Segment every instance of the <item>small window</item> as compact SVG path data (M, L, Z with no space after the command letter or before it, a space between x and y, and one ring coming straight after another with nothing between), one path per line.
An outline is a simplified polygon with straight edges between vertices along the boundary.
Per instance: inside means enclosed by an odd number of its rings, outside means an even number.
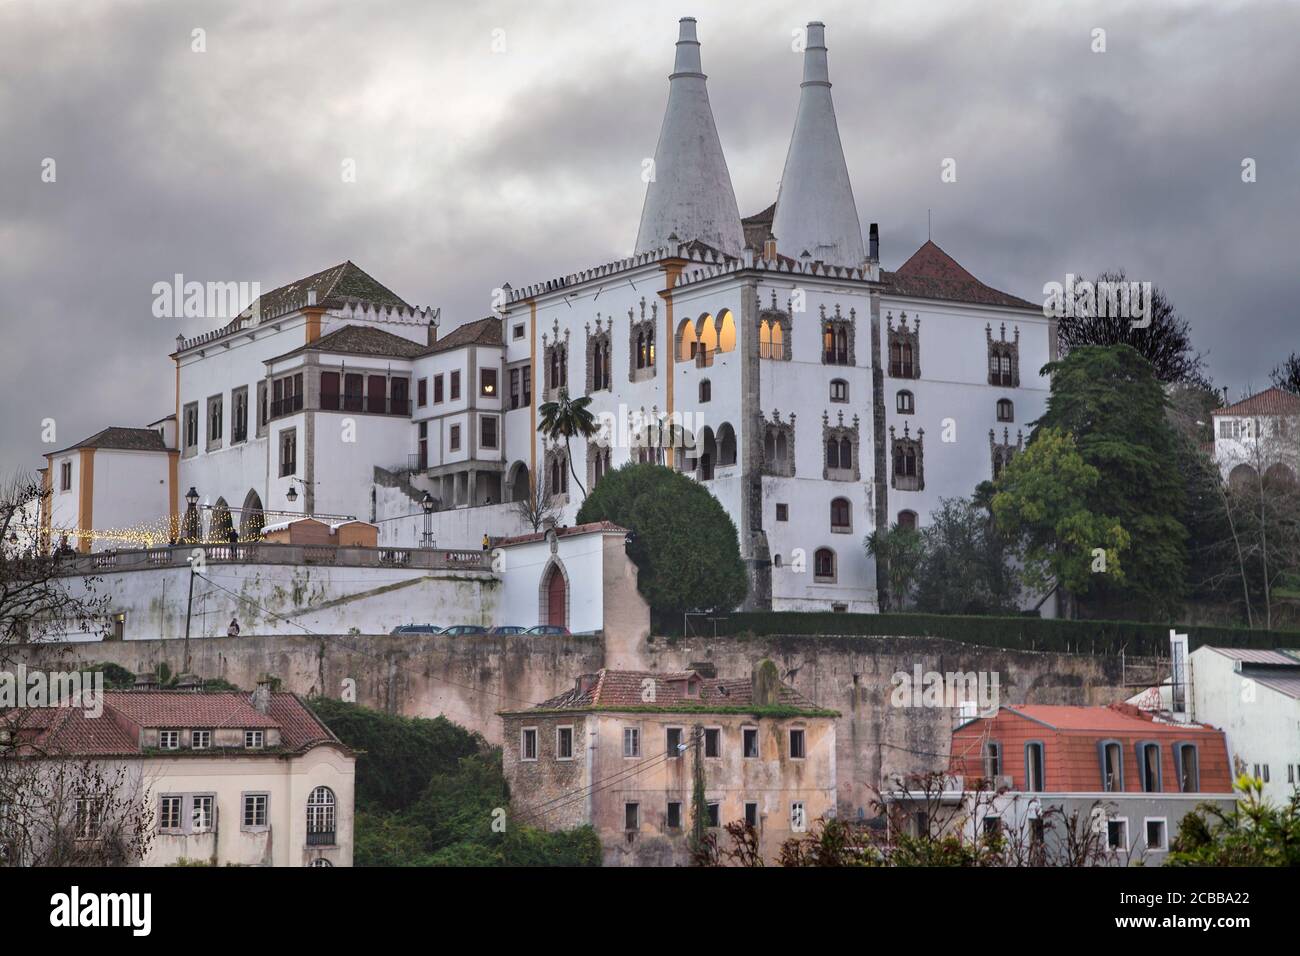
M461 396L461 372L458 370L450 372L450 401L457 401Z
M1167 821L1163 818L1148 818L1144 820L1145 830L1145 845L1148 850L1157 851L1164 851L1168 850L1167 837Z
M1025 789L1030 792L1042 792L1045 788L1045 754L1044 745L1040 742L1030 742L1025 745Z
M214 796L207 795L193 797L191 816L191 832L207 832L211 830L213 823Z
M805 756L805 730L800 728L792 728L789 732L789 755L791 759L803 759Z
M72 465L71 461L63 461L60 467L60 483L61 491L70 491L72 483Z
M683 729L678 727L671 727L666 729L666 749L665 751L669 759L680 759L683 755L682 741Z
M830 401L840 403L849 402L849 392L848 381L841 379L835 379L830 382Z
M180 733L176 730L162 730L159 735L159 743L160 749L167 750L172 750L179 749Z
M496 397L498 393L498 371L495 369L480 369L480 383L481 395L487 397Z
M498 446L498 439L497 418L493 416L487 416L481 419L481 447L488 449L496 449Z
M246 749L261 749L264 745L264 731L260 730L246 730L244 736L244 745Z
M461 446L461 425L451 425L449 431L449 449L452 451L458 451Z
M635 758L640 756L640 748L639 729L634 727L625 727L623 734L623 754L625 758Z
M1162 788L1161 780L1160 749L1158 744L1148 742L1137 744L1137 763L1143 792L1160 792Z
M796 801L791 803L790 820L790 828L792 832L801 833L806 832L807 828L806 812L804 802L800 801Z
M1014 422L1014 414L1013 403L1008 399L999 399L996 406L998 422Z
M280 456L279 467L280 477L288 477L296 474L296 433L294 429L288 429L280 432L279 443Z
M911 510L903 510L898 513L896 524L899 529L903 529L916 530L918 518L916 512Z
M1126 851L1128 848L1127 820L1122 818L1112 818L1107 821L1107 850Z
M243 800L242 827L247 828L266 827L268 818L268 794L245 794Z
M830 520L831 530L837 532L850 532L852 527L851 514L851 508L847 498L837 498L832 500L830 507Z
M522 761L533 761L537 760L537 728L531 727L529 728L523 728L521 732L521 743L520 752Z
M1200 788L1199 771L1199 757L1197 745L1191 743L1180 743L1175 750L1178 767L1177 767L1181 792L1188 793L1199 792Z
M211 731L207 730L193 730L191 733L191 748L197 750L209 749L211 745Z
M182 826L183 796L164 796L160 798L159 817L159 829L163 831L180 831Z
M743 758L756 758L759 756L758 735L758 728L744 728L742 732L743 742Z
M834 552L826 548L820 548L815 552L814 561L814 582L819 583L834 583L836 579L835 557Z
M417 382L417 406L422 407L427 406L428 400L428 382L427 378L420 378Z
M561 726L556 729L556 756L558 760L571 760L573 756L574 730L573 726Z
M439 374L434 377L433 402L437 404L444 401L444 376Z
M702 379L699 384L699 403L707 403L711 401L711 383L709 379Z
M788 521L788 504L778 503L776 506L776 520L779 522L784 522Z
M720 728L706 728L704 731L704 756L711 758L720 757L720 738L721 732Z
M1002 817L995 815L986 815L983 819L982 823L983 833L986 839L997 839L1002 834Z
M900 414L914 414L914 396L910 391L902 390L896 394L896 411Z
M991 781L1002 774L1001 747L1000 743L989 741L984 745L984 777Z
M720 826L720 804L716 801L711 801L706 804L706 818L708 827L715 828Z
M682 803L679 801L669 801L667 804L666 819L666 827L673 830L680 829L682 825Z
M336 796L329 787L319 786L310 793L307 803L307 845L330 846L335 845Z
M758 803L754 801L746 801L744 804L744 821L747 826L753 829L757 829L759 821L758 807Z
M632 832L639 830L640 823L639 816L639 803L629 802L625 804L625 819L624 830Z
M525 327L523 323L520 323L513 326L512 331L512 336L514 340L519 340L524 338L525 332Z
M1122 792L1123 786L1122 745L1119 741L1111 740L1101 742L1101 766L1102 792Z

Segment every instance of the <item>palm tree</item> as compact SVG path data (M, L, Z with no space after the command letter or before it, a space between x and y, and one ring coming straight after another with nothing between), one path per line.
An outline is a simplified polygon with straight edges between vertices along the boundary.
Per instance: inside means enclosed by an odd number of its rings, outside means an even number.
M574 467L570 447L570 440L577 435L587 440L599 430L597 424L589 408L592 400L587 395L571 400L566 389L561 388L555 401L545 402L538 408L542 418L537 430L554 442L563 437L570 471L584 498L586 493Z

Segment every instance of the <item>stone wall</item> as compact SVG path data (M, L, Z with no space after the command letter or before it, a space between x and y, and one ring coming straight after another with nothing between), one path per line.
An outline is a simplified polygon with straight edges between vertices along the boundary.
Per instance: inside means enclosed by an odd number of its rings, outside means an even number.
M621 666L670 671L701 662L713 663L719 676L749 676L754 662L768 656L779 665L782 677L821 706L841 711L836 733L839 813L873 815L872 799L882 773L918 771L944 765L956 712L951 708L893 707L891 700L895 672L983 672L997 675L1001 704L1106 704L1129 697L1137 688L1125 687L1125 666L1115 657L998 650L927 637L803 637L654 639L620 652ZM68 655L57 661L109 661L139 673L166 662L173 672L187 669L204 677L220 677L247 689L265 672L280 678L286 690L339 697L353 684L358 703L390 712L427 716L442 714L500 744L503 731L498 711L521 709L571 688L576 675L603 667L605 652L600 637L306 636L191 639L188 669L184 641L132 641L17 649L28 662L42 653ZM1147 663L1128 660L1129 674L1141 663L1144 676L1158 673Z

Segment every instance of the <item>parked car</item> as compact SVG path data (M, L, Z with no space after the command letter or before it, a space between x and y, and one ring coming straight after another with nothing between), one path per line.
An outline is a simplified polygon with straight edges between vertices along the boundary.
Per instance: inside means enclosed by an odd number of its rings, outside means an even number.
M489 636L500 636L524 634L528 630L524 626L505 625L501 626L495 626L488 631Z
M424 634L429 635L442 633L443 628L434 625L426 624L409 624L395 627L390 633L394 635L403 634Z
M548 625L538 625L530 628L525 632L530 635L538 635L561 636L569 635L570 631L566 627L546 624Z
M487 634L487 630L485 627L476 625L455 625L446 628L441 631L442 636L460 636L483 635Z

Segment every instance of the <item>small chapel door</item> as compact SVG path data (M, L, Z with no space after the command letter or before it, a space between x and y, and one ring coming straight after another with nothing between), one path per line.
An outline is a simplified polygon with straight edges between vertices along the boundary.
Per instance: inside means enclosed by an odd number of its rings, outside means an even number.
M548 612L546 624L565 627L566 621L567 588L564 576L559 567L552 567L547 584L547 604Z

